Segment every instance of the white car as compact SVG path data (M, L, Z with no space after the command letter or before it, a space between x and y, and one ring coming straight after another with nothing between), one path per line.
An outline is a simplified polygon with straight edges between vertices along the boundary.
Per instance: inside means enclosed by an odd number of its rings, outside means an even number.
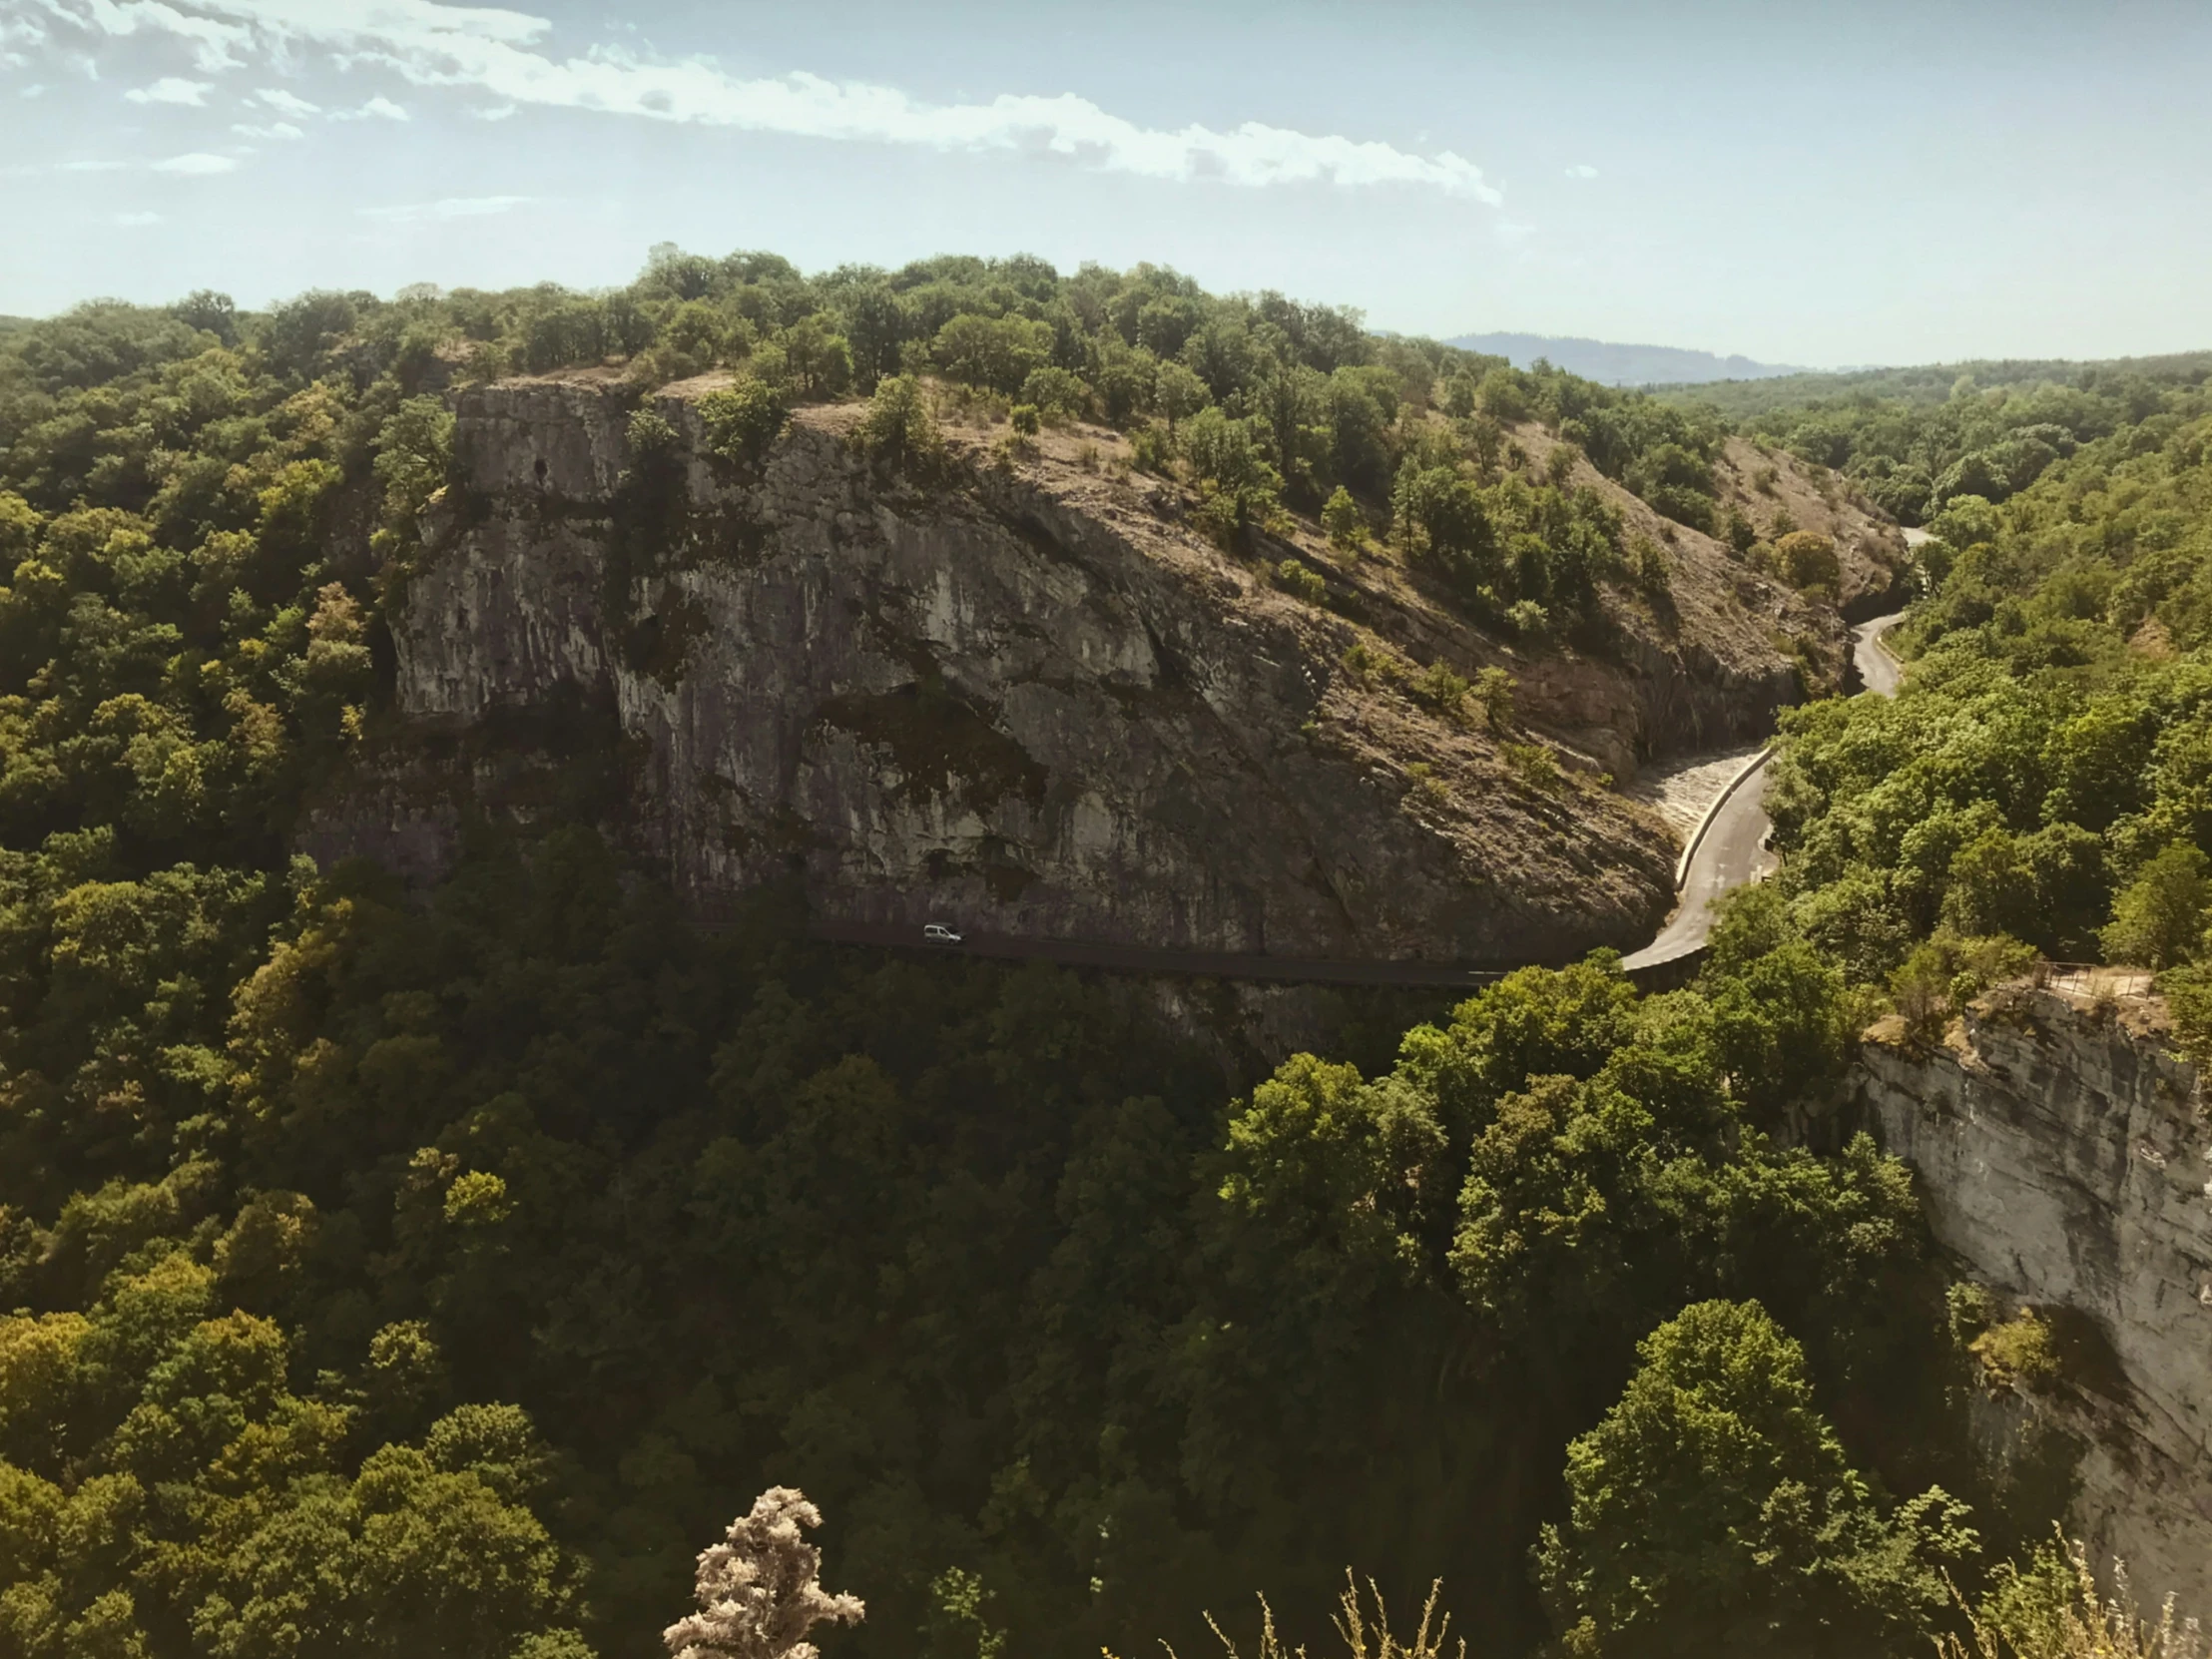
M926 944L956 946L963 942L963 935L940 923L933 922L924 925L922 932L923 939Z

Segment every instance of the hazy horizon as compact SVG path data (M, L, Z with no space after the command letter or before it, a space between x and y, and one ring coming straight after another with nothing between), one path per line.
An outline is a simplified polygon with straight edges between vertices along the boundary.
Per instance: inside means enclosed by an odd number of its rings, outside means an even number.
M955 252L1174 265L1215 290L1271 288L1362 308L1376 327L1440 336L1508 331L1651 344L1809 366L2154 354L2212 346L2199 274L2212 262L2212 206L2196 100L2212 57L2212 15L2171 4L2120 5L2088 19L2050 7L1687 7L1668 15L1598 3L1526 13L1481 7L1223 5L1196 17L1145 3L1084 15L992 4L897 9L871 0L823 13L652 0L613 22L579 7L467 8L425 0L0 0L0 104L12 117L5 195L17 223L42 227L0 255L0 312L42 315L99 294L153 302L211 285L255 306L311 286L619 284L665 240L705 254L768 248L811 270Z

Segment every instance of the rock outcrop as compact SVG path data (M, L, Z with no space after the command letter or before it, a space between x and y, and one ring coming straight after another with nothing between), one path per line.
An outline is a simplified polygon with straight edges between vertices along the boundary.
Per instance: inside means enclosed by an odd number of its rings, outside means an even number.
M2068 1530L2085 1538L2095 1559L2124 1558L2140 1593L2177 1593L2184 1610L2212 1611L2212 1133L2201 1113L2195 1072L2159 1042L2156 999L2022 984L2000 988L1965 1012L1939 1048L1919 1052L1880 1026L1865 1044L1856 1077L1857 1097L1888 1146L1915 1167L1935 1237L1973 1280L2044 1316L2059 1339L2058 1375L2008 1400L2013 1427L2059 1428L2080 1447Z
M377 779L325 804L308 838L318 851L377 850L413 863L463 816L412 759L442 743L469 749L474 785L530 772L529 739L484 739L554 706L595 712L622 765L618 830L700 899L797 876L821 917L904 929L930 918L1031 937L1346 960L1552 960L1645 939L1672 899L1670 832L1598 776L1658 749L1704 747L1771 729L1775 706L1799 696L1804 656L1840 647L1835 618L1789 597L1707 628L1625 626L1609 658L1519 651L1481 635L1391 560L1347 564L1310 536L1239 559L1194 532L1180 488L1116 466L1111 433L1048 434L1037 453L996 461L956 431L948 474L923 486L870 465L848 440L854 407L805 409L763 457L737 465L705 453L696 381L650 400L679 438L658 458L629 453L630 400L604 378L578 374L473 387L458 394L455 481L425 518L423 552L392 615L397 708L415 734ZM1499 662L1519 675L1527 730L1492 733L1478 717L1425 706L1404 674L1434 661L1465 675ZM1273 564L1294 551L1328 576L1329 609L1277 591ZM1695 614L1736 606L1718 584L1686 568L1677 593ZM1346 667L1354 644L1371 645L1383 673Z

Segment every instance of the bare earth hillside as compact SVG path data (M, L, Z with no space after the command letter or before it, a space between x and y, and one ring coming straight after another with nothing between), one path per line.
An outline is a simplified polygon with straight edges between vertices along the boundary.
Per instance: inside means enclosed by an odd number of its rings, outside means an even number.
M1839 473L1814 468L1780 447L1764 448L1742 436L1729 437L1715 471L1722 505L1739 507L1763 532L1775 524L1777 511L1786 512L1797 528L1828 535L1836 544L1843 571L1841 599L1847 616L1856 621L1898 607L1897 583L1909 560L1902 528L1858 494Z

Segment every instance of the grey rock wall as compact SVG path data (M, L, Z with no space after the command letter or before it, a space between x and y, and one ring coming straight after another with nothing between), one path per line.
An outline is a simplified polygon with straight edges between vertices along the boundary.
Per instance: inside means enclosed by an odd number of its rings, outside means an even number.
M1922 1055L1891 1041L1868 1041L1856 1077L1859 1096L1889 1148L1914 1165L1936 1238L1978 1281L2038 1310L2066 1310L2089 1324L2070 1382L2051 1396L2019 1403L2081 1437L2080 1489L2068 1521L2098 1559L2125 1558L2138 1592L2152 1599L2176 1591L2184 1609L2212 1616L2212 1136L2201 1114L2195 1073L2155 1039L2156 1004L2137 998L2100 1010L2064 992L2020 985L2001 989L1963 1017L1946 1046Z
M955 488L914 489L873 471L842 438L837 411L810 411L753 470L707 461L691 399L664 395L655 406L685 434L674 518L626 484L625 410L603 384L559 379L492 385L460 395L456 482L426 522L427 552L393 618L400 712L428 727L468 725L569 692L612 707L641 760L626 830L701 898L797 874L827 917L900 927L939 917L988 931L1195 949L1357 959L1565 959L1599 943L1638 943L1668 905L1672 850L1660 827L1608 795L1578 785L1553 798L1506 778L1490 739L1408 710L1379 717L1337 677L1336 619L1305 610L1103 479L1050 488L1031 476L973 467Z

